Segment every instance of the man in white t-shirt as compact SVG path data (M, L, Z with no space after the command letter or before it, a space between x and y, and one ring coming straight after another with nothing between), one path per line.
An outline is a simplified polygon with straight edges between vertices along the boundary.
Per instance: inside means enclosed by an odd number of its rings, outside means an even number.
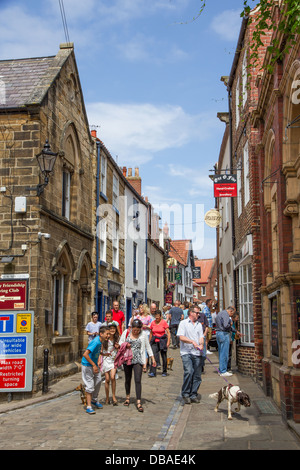
M190 308L188 314L188 318L181 321L178 328L177 335L180 341L180 353L183 365L184 372L183 383L181 393L183 400L185 404L195 403L199 403L200 400L197 393L202 380L201 375L204 358L201 354L202 354L204 347L204 338L202 324L197 321L199 313L198 309Z

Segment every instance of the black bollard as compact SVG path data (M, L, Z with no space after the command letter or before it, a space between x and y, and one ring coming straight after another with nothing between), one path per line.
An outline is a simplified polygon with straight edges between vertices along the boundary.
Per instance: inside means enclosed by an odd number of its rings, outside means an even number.
M43 380L43 386L42 390L43 394L46 393L48 393L48 380L49 376L48 365L48 357L49 351L50 350L46 349L44 351L44 361Z

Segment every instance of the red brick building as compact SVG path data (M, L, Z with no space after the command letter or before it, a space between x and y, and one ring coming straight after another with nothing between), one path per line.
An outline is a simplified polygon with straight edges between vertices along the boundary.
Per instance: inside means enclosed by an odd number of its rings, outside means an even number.
M283 57L282 61L277 61L272 74L267 72L266 66L271 63L271 54L266 54L264 72L257 77L258 93L258 107L251 120L259 133L259 140L256 150L258 164L258 175L259 219L257 223L257 230L260 235L261 247L261 287L259 291L262 303L263 341L263 380L265 392L272 396L280 408L284 419L300 422L300 245L300 159L299 155L300 133L300 102L299 98L300 72L300 38L297 37L288 54ZM273 36L281 50L286 39L281 31L276 30ZM273 23L278 24L282 10L275 6L273 13Z
M300 202L300 37L296 39L290 50L276 63L272 73L268 68L272 60L268 45L275 39L280 50L284 49L285 37L278 28L264 36L264 45L259 51L260 67L248 66L249 57L248 52L255 24L244 17L230 76L225 78L230 100L229 118L231 169L237 176L237 197L232 200L233 217L231 221L233 242L234 299L240 318L240 331L244 334L237 349L238 366L240 371L252 376L263 385L266 394L271 396L280 408L284 419L300 423ZM278 24L284 7L274 2L272 24ZM256 9L251 14L255 20Z

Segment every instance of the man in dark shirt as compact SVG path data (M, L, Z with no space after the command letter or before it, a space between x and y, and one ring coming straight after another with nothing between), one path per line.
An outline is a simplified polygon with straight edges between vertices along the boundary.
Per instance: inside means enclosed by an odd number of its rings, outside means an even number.
M172 340L173 349L174 349L178 348L180 344L180 340L177 336L177 332L180 321L184 318L183 311L179 306L180 306L180 301L176 300L178 301L175 301L174 306L169 310L168 315L169 324Z
M229 352L230 340L232 328L232 322L231 318L235 312L235 308L230 306L225 310L219 312L216 318L216 337L218 345L219 359L219 370L221 376L230 376L233 374L227 371L228 363Z

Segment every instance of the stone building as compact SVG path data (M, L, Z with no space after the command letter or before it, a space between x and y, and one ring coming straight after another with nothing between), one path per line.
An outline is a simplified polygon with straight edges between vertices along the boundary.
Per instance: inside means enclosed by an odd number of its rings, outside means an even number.
M84 329L93 305L94 266L92 260L94 236L93 229L93 184L92 169L93 147L73 48L71 44L62 44L56 56L30 59L0 61L0 74L5 85L0 105L0 173L1 199L0 254L15 256L11 263L0 263L0 275L29 275L29 308L35 312L34 335L33 371L34 391L41 387L44 348L49 350L50 381L77 371L85 341ZM49 182L41 194L37 196L37 189L43 181L35 156L41 152L47 139L53 152L58 154ZM27 202L23 212L15 212L16 200L20 196ZM42 236L38 232L50 234L51 238Z

